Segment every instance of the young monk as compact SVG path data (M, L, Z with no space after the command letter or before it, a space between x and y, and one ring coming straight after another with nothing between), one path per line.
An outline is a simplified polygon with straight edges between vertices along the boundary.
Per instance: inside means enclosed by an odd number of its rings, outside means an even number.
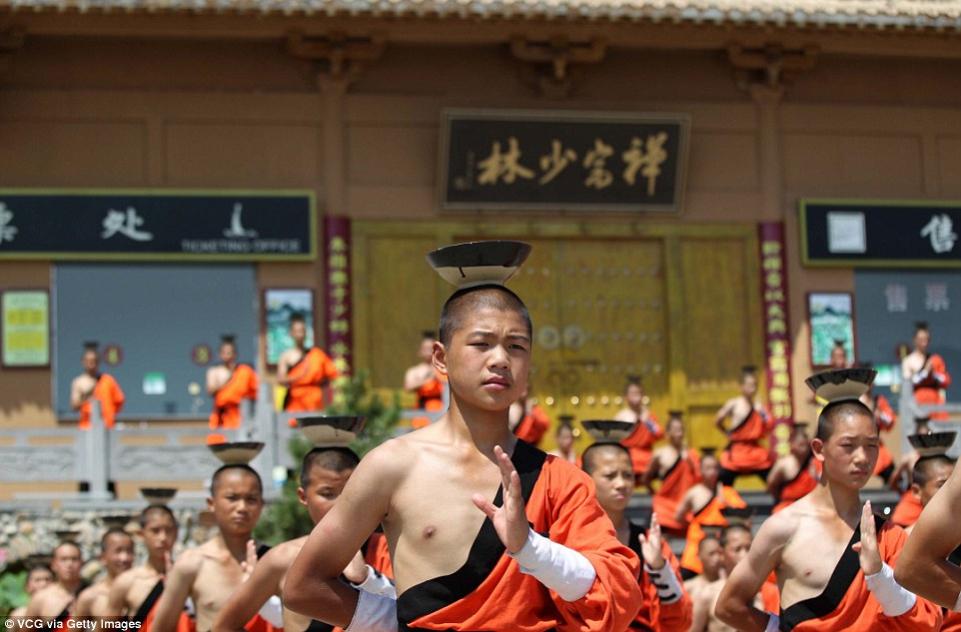
M891 515L891 521L904 528L914 525L922 513L922 506L918 495L913 492L913 469L920 456L919 452L913 449L900 457L888 483L891 488L900 492L901 496ZM915 435L929 434L929 417L916 419ZM906 484L902 484L902 479L906 479Z
M214 407L209 419L209 426L212 430L219 429L240 429L242 419L240 408L241 403L245 398L252 401L257 399L258 380L257 375L251 366L237 362L237 354L235 337L231 335L223 335L219 352L222 364L209 368L206 377L207 390L214 400Z
M720 621L715 614L715 605L728 576L736 566L747 554L751 546L752 536L750 527L740 522L735 522L722 529L719 546L722 572L710 581L706 581L693 600L693 621L690 632L724 632L734 629ZM755 598L755 606L762 606L761 598L759 594Z
M572 464L576 464L579 458L575 447L574 440L573 417L564 415L560 417L560 422L555 431L555 438L556 448L547 454L558 458Z
M435 331L424 331L418 351L419 362L407 369L404 379L404 390L415 393L417 397L417 408L434 412L442 409L444 385L443 376L439 375L433 366L431 360L433 352L433 346L436 338Z
M890 565L894 564L907 537L901 528L872 516L870 501L861 505L860 490L872 476L880 436L871 411L855 398L830 402L819 416L817 433L811 444L815 457L822 465L822 476L816 490L764 522L746 558L733 570L715 608L719 619L741 630L848 630L859 631L906 630L936 630L941 622L941 613L933 604L910 593L896 583ZM780 616L758 610L752 601L771 571L775 571L781 594Z
M510 406L509 426L518 438L534 446L539 447L541 441L550 426L550 419L542 408L529 397L529 386L522 394L521 398Z
M41 564L31 567L26 578L24 589L27 595L31 597L40 590L53 583L54 577L52 572L49 567ZM15 608L10 611L9 617L13 619L24 617L27 610L27 605Z
M63 541L54 550L50 566L56 581L32 595L24 617L31 618L41 617L61 624L69 618L77 595L83 587L80 573L83 563L80 547L72 541Z
M699 593L705 586L726 575L723 569L723 552L718 534L707 533L705 538L698 545L698 557L702 566L702 573L684 581L684 587L692 599L692 604L696 601Z
M741 394L725 403L719 410L715 419L715 425L728 436L729 443L721 455L721 481L726 485L732 485L739 476L755 475L766 481L767 475L774 462L769 447L761 442L769 436L773 428L773 420L764 408L755 401L758 385L755 367L743 367L740 384ZM725 428L725 419L732 418L732 424Z
M816 488L819 475L816 461L814 460L807 431L807 424L798 423L792 428L789 440L789 454L777 460L768 477L767 490L775 499L776 503L772 513L777 513L809 493Z
M721 482L719 478L720 470L718 461L712 452L705 450L700 463L701 481L689 489L678 506L674 520L688 522L688 528L685 548L681 560L682 572L686 579L700 573L702 569L697 553L700 542L705 536L705 527L724 527L729 523L722 513L723 508L743 508L747 505L737 491Z
M686 523L676 520L677 508L687 492L700 479L700 472L697 452L686 446L683 420L681 411L670 411L666 431L669 443L655 450L650 467L641 482L642 486L649 486L653 479L660 479L661 483L653 495L652 500L654 513L658 515L662 529L672 535L683 537L686 531Z
M917 322L913 341L914 349L902 361L902 377L904 381L912 383L914 399L918 405L939 405L945 402L945 390L951 385L951 377L947 370L944 360L941 355L930 352L931 333L927 322ZM937 412L929 414L933 421L948 421L948 414L944 412Z
M448 380L452 400L445 416L431 426L391 440L371 451L356 469L338 502L315 528L288 572L283 598L290 609L350 630L510 630L520 632L554 629L593 631L626 630L641 605L638 556L618 541L610 521L595 500L591 478L573 466L517 440L508 429L508 410L526 386L530 363L532 325L526 308L516 295L500 285L482 285L456 291L441 311L440 340L434 345L432 363ZM355 589L337 580L353 554L381 522L390 544L399 600L395 601Z
M178 529L174 514L167 506L157 504L146 507L140 514L141 537L147 551L147 559L143 564L123 573L114 581L109 593L106 616L117 617L125 614L130 621L138 624L140 632L147 632L151 630L159 601L164 589L164 578L172 566L171 553L176 542ZM181 612L175 626L176 632L191 632L194 625L185 612Z
M153 626L154 632L174 632L188 597L192 599L195 609L197 630L205 632L210 630L217 615L230 596L243 583L245 572L255 564L258 556L267 551L259 549L250 537L263 508L262 482L257 472L245 464L222 465L213 475L207 506L214 514L217 525L217 535L200 546L185 551L176 562L164 581L165 585L156 610ZM263 619L256 617L247 627L248 632L263 632L270 629ZM270 618L280 627L279 616ZM264 615L272 616L265 610Z
M283 591L286 573L308 537L304 536L275 546L261 558L247 578L233 594L218 615L213 627L214 632L240 632L244 626L272 596L280 597ZM302 462L299 487L297 491L299 502L305 506L312 521L316 524L332 507L341 493L346 482L360 460L353 451L345 447L319 448L307 452ZM379 568L366 564L363 550L354 556L342 574L354 587L388 595L394 595L392 582L384 576L390 576L389 556L385 564ZM283 632L319 632L335 630L332 626L315 621L284 608L283 613ZM373 557L377 546L384 538L379 537L364 544L368 554Z
M645 402L645 396L640 377L636 376L628 376L624 391L624 397L625 407L616 413L614 419L620 421L625 421L635 424L635 429L630 435L621 441L622 445L629 449L635 471L636 480L640 481L650 466L654 443L664 436L664 431Z
M106 428L114 428L116 416L121 410L125 401L124 393L114 378L110 375L99 371L99 362L98 345L94 342L87 342L82 357L83 372L72 381L70 393L71 407L79 412L79 428L85 430L90 428L91 418L91 402L95 400L99 403L100 415Z
M679 564L667 542L662 540L656 512L652 515L649 529L628 519L625 513L635 486L634 473L629 451L620 444L599 442L588 447L583 454L583 470L593 478L598 501L613 523L619 541L632 549L643 562L643 569L639 579L644 601L630 628L658 632L687 632L691 622L691 599L682 586Z
M290 317L289 333L294 343L294 347L283 352L278 359L277 376L277 383L288 388L283 403L283 410L288 412L319 411L326 407L324 388L339 375L333 361L323 350L315 346L308 349L306 345L307 330L305 318L302 314L295 314Z
M74 618L109 616L110 609L108 604L110 593L118 577L123 573L131 569L134 559L134 542L132 537L122 529L112 528L106 531L101 540L101 553L100 560L106 572L105 577L79 594L73 613Z
M847 353L844 342L845 340L835 339L831 351L829 364L831 369L840 369L849 368L850 364L848 360Z

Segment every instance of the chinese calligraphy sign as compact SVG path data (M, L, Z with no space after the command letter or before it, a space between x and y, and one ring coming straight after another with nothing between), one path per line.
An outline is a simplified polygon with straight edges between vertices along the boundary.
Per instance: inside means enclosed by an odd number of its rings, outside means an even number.
M769 406L777 427L775 433L779 452L786 443L785 429L793 423L793 407L790 366L790 335L787 298L788 292L787 284L784 227L781 222L768 222L759 224L761 279L761 290L764 328L765 366Z
M500 208L505 209L579 209L642 211L678 211L681 204L689 122L682 116L555 112L484 112L449 110L444 113L443 130L441 193L442 207L446 209Z

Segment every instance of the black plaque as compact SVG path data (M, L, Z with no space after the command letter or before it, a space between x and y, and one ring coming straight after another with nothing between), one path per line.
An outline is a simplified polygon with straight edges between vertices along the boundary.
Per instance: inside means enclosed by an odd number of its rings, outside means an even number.
M957 242L961 229L961 202L824 200L802 200L800 207L802 258L805 265L855 267L961 267L961 245Z
M194 260L310 260L316 257L316 224L313 193L307 192L106 191L102 192L65 191L0 190L0 259L42 258L59 260L84 259Z
M441 157L441 205L443 209L599 210L676 212L681 208L689 121L682 115L654 115L619 113L588 113L448 110L444 112Z

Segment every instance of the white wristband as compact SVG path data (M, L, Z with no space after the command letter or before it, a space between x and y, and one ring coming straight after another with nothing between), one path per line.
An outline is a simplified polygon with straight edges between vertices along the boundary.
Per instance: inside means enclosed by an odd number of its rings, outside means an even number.
M350 623L345 629L345 632L398 632L398 623L396 607L396 600L361 590L358 594L358 603Z
M886 616L895 617L902 615L913 607L916 601L916 596L902 587L895 581L893 570L886 563L882 563L881 571L865 577L867 587L882 607L882 611Z
M278 628L282 628L284 623L283 620L283 608L281 600L278 596L272 595L262 606L258 612L261 617L271 625Z
M378 595L396 599L396 590L392 581L388 578L380 573L370 565L367 565L367 575L363 582L357 584L350 582L351 586L357 589Z
M683 595L683 590L677 576L669 563L665 562L661 569L655 570L645 564L644 568L656 589L659 599L662 604L671 604L680 600Z
M555 591L565 601L572 602L584 597L593 585L596 578L596 572L588 559L580 553L563 545L553 542L530 529L526 543L521 550L511 556L518 562L521 572L533 576L550 589Z
M769 613L769 618L764 632L779 632L779 617L777 614Z

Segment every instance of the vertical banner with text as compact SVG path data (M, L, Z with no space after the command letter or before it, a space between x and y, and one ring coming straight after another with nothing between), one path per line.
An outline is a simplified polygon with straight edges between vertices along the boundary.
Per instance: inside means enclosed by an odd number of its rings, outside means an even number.
M325 307L325 327L327 348L341 375L353 374L352 355L350 256L350 221L347 217L331 216L324 216L324 239L325 285L326 294Z
M789 432L793 423L793 410L790 365L790 336L784 226L782 222L761 222L759 226L760 259L761 267L761 292L763 312L765 370L770 411L775 421L774 446L779 456L787 453Z

